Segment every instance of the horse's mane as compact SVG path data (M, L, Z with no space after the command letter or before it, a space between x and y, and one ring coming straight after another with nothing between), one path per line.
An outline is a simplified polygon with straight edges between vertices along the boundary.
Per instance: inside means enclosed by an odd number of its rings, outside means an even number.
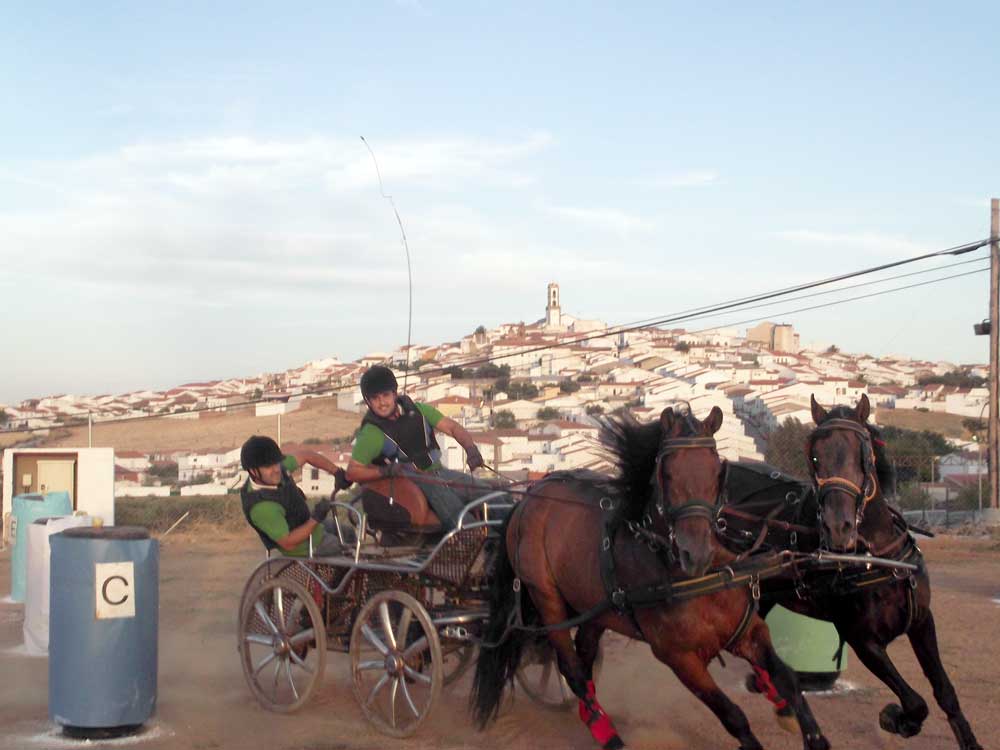
M867 429L870 435L875 456L875 462L876 474L882 496L887 497L895 495L896 489L896 474L887 452L885 442L882 438L880 429L866 422L862 425ZM856 421L855 410L848 406L836 406L829 410L827 419L847 419Z
M644 512L652 490L652 479L662 438L662 427L659 419L642 424L626 411L619 416L606 418L601 421L600 441L604 449L614 463L616 470L611 480L613 488L622 499L622 513L625 520L639 520ZM699 422L688 412L683 415L684 429L681 436L699 435Z

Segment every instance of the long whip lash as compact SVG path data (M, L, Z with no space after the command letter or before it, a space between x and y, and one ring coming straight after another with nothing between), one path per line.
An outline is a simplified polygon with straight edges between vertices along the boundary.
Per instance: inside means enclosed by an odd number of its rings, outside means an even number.
M364 136L360 136L372 158L378 180L380 195L389 202L391 206L400 230L402 243L406 254L408 277L408 313L407 344L406 348L403 391L406 392L411 348L412 328L413 292L410 253L404 227L392 195L385 192L381 175L376 156Z

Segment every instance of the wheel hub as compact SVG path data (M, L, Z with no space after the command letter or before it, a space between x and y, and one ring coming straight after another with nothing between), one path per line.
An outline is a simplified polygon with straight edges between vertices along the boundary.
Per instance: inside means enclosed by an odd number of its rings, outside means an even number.
M391 652L385 656L384 663L386 672L392 676L397 676L402 673L404 666L404 662L401 656L395 652Z

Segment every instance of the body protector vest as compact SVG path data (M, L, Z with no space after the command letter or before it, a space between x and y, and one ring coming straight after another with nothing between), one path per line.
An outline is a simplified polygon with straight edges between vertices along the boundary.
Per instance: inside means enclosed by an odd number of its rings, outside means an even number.
M267 501L278 503L284 510L289 530L299 527L311 518L304 494L282 467L282 479L277 487L254 488L249 478L241 489L242 510L248 522L258 534L267 549L274 549L278 547L277 543L253 524L250 514L253 507L258 503Z
M375 463L384 464L394 460L412 464L420 470L427 470L436 462L440 460L441 453L430 424L408 396L403 395L396 398L401 414L394 420L379 417L369 410L363 419L362 424L372 424L382 431L385 438L380 456L376 458Z

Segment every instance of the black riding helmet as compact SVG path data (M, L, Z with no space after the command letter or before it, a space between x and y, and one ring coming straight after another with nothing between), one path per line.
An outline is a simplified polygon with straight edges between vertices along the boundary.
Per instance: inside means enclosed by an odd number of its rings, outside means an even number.
M284 457L278 445L272 438L264 436L252 436L243 444L240 455L243 468L248 471L262 467L280 463Z
M380 365L374 365L367 370L361 377L360 385L362 393L364 399L367 400L380 393L387 391L398 391L398 384L395 376L390 368Z

